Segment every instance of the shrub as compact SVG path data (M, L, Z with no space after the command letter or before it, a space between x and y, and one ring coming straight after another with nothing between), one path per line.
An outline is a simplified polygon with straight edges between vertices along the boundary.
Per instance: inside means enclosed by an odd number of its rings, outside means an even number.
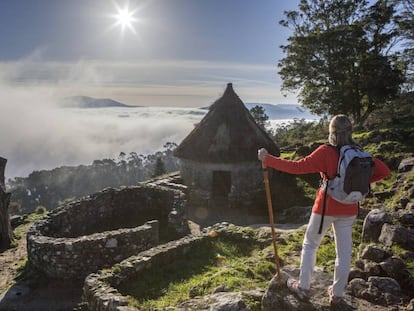
M46 213L47 211L45 207L41 205L40 205L36 207L35 210L35 214L42 215Z

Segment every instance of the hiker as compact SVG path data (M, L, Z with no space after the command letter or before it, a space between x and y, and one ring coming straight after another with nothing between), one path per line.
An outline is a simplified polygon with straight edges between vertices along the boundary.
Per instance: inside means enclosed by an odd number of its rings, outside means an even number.
M331 307L338 307L346 305L343 295L348 279L350 268L352 248L352 226L358 214L358 203L352 204L344 204L334 200L328 193L326 198L325 212L320 234L319 229L322 216L324 193L323 188L318 188L316 196L302 246L299 280L287 279L287 288L301 300L308 300L310 285L315 263L317 250L327 230L332 224L336 247L336 257L333 282L328 291ZM329 123L329 135L328 140L330 145L324 144L318 147L314 152L302 159L296 161L283 159L270 155L265 148L258 149L258 158L266 166L291 174L299 174L320 173L321 177L326 176L330 179L336 177L339 157L338 149L345 145L357 145L352 136L352 123L346 115L335 115ZM373 158L374 164L373 174L369 181L371 183L386 178L390 173L390 169L379 159Z

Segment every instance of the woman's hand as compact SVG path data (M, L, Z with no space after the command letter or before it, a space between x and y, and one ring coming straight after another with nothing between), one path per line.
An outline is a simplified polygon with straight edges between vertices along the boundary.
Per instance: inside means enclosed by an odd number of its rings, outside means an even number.
M258 150L258 159L263 162L268 154L268 151L264 148L262 148Z

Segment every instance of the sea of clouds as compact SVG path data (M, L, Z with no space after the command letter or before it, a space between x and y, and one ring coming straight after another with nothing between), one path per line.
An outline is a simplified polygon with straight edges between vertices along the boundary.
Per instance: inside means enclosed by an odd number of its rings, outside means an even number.
M154 107L112 108L63 108L56 103L60 100L46 88L37 87L33 89L2 86L0 92L7 95L1 104L0 121L0 156L8 159L5 175L6 179L26 176L35 170L51 169L65 165L91 164L94 159L112 158L116 159L121 152L135 152L139 154L149 154L163 149L163 145L167 142L180 143L203 117L207 113L207 109L195 108ZM311 115L307 113L303 114L294 108L295 114L281 114L279 119L275 119L269 109L272 125L286 123L299 116L310 119Z

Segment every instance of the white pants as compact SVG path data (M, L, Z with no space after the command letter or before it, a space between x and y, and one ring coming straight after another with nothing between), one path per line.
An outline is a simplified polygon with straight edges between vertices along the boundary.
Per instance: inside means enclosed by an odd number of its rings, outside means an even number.
M321 234L318 233L321 219L321 215L312 213L308 224L303 243L301 256L300 277L300 287L309 290L316 259L316 253L324 235L329 227L332 225L334 234L336 249L336 257L334 273L333 288L333 294L338 297L342 297L348 281L351 260L352 248L352 226L357 216L325 216Z

